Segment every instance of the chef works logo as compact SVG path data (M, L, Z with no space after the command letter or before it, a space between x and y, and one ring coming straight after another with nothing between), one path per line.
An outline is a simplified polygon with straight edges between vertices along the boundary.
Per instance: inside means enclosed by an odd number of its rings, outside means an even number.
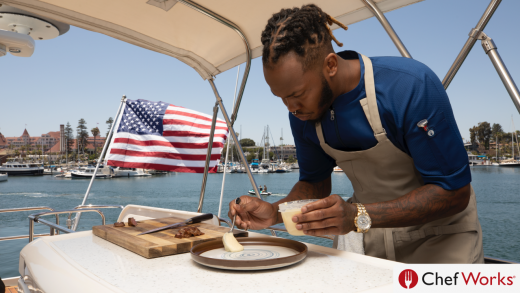
M487 291L491 289L495 292L520 292L520 280L516 279L520 272L520 265L459 265L455 264L447 265L410 265L400 264L395 266L394 271L394 292L405 292L409 290L420 292L437 292L442 289L443 293L452 292L474 292Z
M416 272L412 270L408 269L406 269L401 272L399 276L399 283L403 288L407 289L411 289L415 287L417 285L418 281L418 276Z

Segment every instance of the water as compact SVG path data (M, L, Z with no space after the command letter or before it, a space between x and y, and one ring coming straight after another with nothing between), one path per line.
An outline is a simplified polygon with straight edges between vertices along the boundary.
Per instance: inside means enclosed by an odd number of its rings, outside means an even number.
M484 253L488 256L520 261L520 218L517 213L520 208L520 168L502 168L491 166L487 167L472 167L473 185L477 195L478 211L484 234ZM166 175L160 175L144 178L117 178L106 180L96 180L93 186L87 204L124 205L133 204L192 211L197 211L202 175L194 174L173 173ZM10 177L8 181L0 183L0 208L8 208L38 206L48 206L57 210L70 209L80 204L88 185L88 180L76 180L55 178L50 175L40 177ZM273 196L263 197L266 201L275 202L288 194L294 183L298 181L298 172L281 174L259 174L254 176L258 184L266 185ZM0 242L0 277L5 278L19 275L17 270L19 253L28 240L17 240ZM8 213L0 214L0 237L28 234L28 215L34 212ZM228 210L227 204L236 197L245 193L251 188L246 174L227 174L222 217L226 217ZM209 174L203 211L217 214L223 174ZM332 173L332 191L346 199L353 193L351 184L343 173ZM95 213L83 213L78 230L90 230L92 226L101 224L100 216ZM311 237L292 237L285 233L279 233L281 236L330 247L333 241ZM119 213L119 209L104 209L107 223L114 223ZM35 233L48 233L49 229L45 225L35 224ZM66 216L61 216L60 222L65 224ZM259 231L269 235L270 231Z

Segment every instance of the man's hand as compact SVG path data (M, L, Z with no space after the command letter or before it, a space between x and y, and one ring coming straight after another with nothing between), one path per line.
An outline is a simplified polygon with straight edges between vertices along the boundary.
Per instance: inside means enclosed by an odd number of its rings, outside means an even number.
M273 205L265 201L263 201L255 197L247 196L240 196L241 201L239 205L235 204L234 200L229 203L229 209L228 216L232 219L236 212L237 214L235 225L240 228L247 229L247 228L257 230L264 229L275 224L276 224L278 211Z
M303 230L306 235L314 236L331 235L343 235L355 229L354 219L357 214L357 208L353 205L344 201L339 195L334 194L315 202L305 205L302 209L302 214L295 215L292 220L297 223L296 228L299 230Z

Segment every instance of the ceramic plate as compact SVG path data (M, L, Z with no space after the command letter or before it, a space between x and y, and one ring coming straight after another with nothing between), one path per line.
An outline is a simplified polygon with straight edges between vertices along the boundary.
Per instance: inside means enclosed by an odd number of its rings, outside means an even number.
M244 250L240 252L226 252L223 246L222 240L216 240L203 243L197 245L192 248L191 253L192 259L198 263L207 266L215 268L231 270L261 270L277 268L288 266L302 261L307 256L307 248L305 244L292 240L280 238L264 237L266 238L237 238L238 242L244 246Z

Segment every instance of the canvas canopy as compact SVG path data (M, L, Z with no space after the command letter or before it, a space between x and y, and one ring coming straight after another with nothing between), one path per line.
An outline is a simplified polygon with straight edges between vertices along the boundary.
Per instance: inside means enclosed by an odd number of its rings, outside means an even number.
M247 61L247 50L243 40L237 32L224 24L192 8L193 1L180 0L19 0L0 0L4 4L91 31L101 33L132 44L176 58L195 69L205 80ZM252 58L260 57L262 49L260 35L271 15L283 8L299 7L310 2L299 0L263 0L259 1L245 0L195 0L196 4L204 7L235 24L243 33L249 44ZM373 16L361 0L316 0L312 2L319 6L326 12L347 25L366 19ZM423 0L374 0L383 12L391 11ZM335 24L332 29L338 28Z

